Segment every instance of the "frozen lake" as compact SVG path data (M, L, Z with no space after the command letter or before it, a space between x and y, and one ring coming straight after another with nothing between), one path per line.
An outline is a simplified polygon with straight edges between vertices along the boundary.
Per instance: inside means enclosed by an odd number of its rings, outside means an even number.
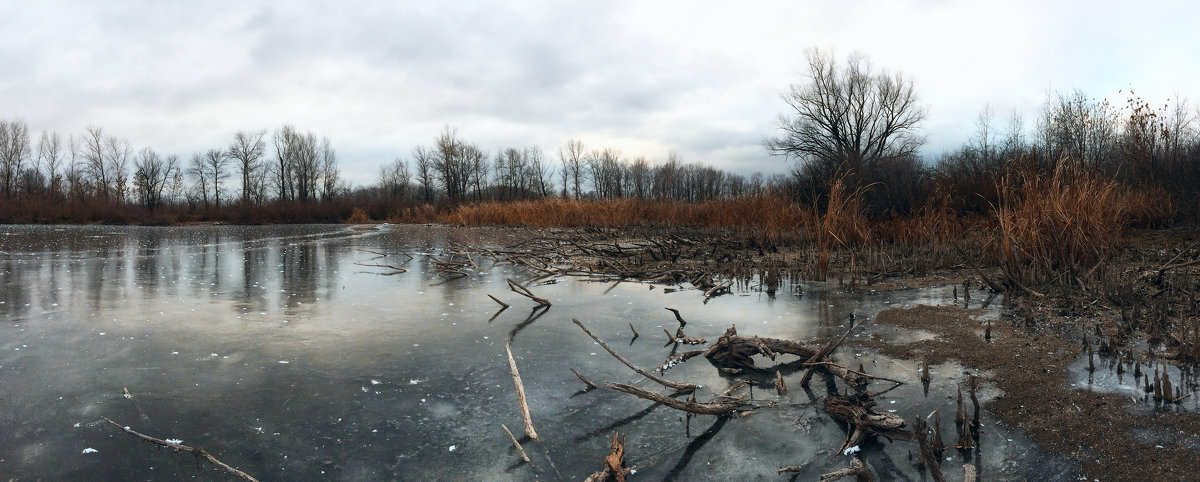
M575 277L529 288L555 305L530 317L534 303L509 291L504 279L529 280L533 274L474 254L463 278L435 272L433 262L463 246L502 246L510 242L503 233L440 226L378 226L198 226L192 227L0 226L0 476L22 479L224 479L212 466L135 439L103 421L105 416L146 434L204 448L227 463L264 480L581 480L600 468L614 432L627 433L627 458L641 480L788 479L775 471L781 466L809 463L806 481L847 463L836 451L846 430L819 409L824 384L815 383L811 395L800 389L797 367L783 368L792 393L781 397L769 388L754 388L754 397L775 405L732 420L705 415L687 421L681 412L608 389L583 392L570 367L598 382L615 381L665 393L622 366L569 321L576 317L633 362L649 370L670 354L662 329L675 330L675 319L664 307L677 308L688 321L687 334L714 340L733 323L741 334L802 340L841 333L851 312L866 321L884 307L950 303L949 288L885 293L846 291L806 285L803 297L786 285L777 299L745 288L705 303L700 292L638 283L589 283ZM938 365L929 395L922 394L915 363L844 348L837 357L909 383L880 398L880 407L910 418L937 408L952 420L953 391L962 367ZM982 449L972 456L984 480L1068 477L1076 468L1033 449L1023 435L1004 429L985 416ZM522 423L503 347L510 335L541 441L524 443L534 465L521 464L499 424L504 423L520 437ZM922 478L907 457L916 444L872 442L863 447L864 460L884 480ZM703 384L696 396L704 402L739 380L698 357L668 372L667 378ZM961 474L962 457L949 450L946 474ZM488 293L514 305L500 314ZM630 322L642 335L631 344ZM371 264L404 267L404 273Z

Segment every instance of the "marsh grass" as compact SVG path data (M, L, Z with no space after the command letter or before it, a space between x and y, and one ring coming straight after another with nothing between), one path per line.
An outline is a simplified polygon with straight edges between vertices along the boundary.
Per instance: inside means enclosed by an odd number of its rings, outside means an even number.
M1048 170L1025 169L1011 172L1002 179L999 186L1000 200L994 211L997 228L997 250L1000 263L1009 279L1025 283L1062 279L1066 284L1079 283L1081 279L1091 277L1100 266L1123 246L1124 236L1128 228L1136 223L1146 225L1162 222L1170 214L1169 200L1151 191L1134 191L1118 182L1101 176L1080 167L1080 163L1062 159Z

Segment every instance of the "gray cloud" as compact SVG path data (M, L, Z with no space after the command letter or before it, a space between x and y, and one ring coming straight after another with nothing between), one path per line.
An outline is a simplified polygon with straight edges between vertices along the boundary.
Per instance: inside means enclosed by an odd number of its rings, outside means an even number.
M579 138L592 147L615 146L627 155L659 160L674 150L687 159L743 172L779 172L787 167L761 150L761 139L773 134L774 118L785 110L777 95L802 72L804 48L816 46L869 55L875 64L911 74L931 114L926 124L931 155L958 145L971 135L975 113L989 101L1002 119L1015 109L1031 120L1048 90L1080 88L1101 97L1132 85L1151 99L1188 93L1200 71L1189 59L1200 35L1191 25L1195 8L1183 1L1139 7L1103 2L1018 2L993 5L961 1L812 6L788 1L746 5L685 2L525 2L496 5L453 2L358 2L348 5L319 2L160 2L121 0L102 3L32 2L5 5L0 30L10 34L0 46L0 118L24 118L32 127L79 133L88 125L100 125L134 143L184 155L226 142L238 128L275 128L286 122L331 138L341 154L345 177L359 183L371 182L379 164L431 140L445 124L488 149L539 144L550 154L569 138Z

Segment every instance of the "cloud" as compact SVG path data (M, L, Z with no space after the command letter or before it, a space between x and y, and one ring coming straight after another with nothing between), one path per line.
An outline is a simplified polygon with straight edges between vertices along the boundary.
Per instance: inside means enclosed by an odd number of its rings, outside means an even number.
M90 124L160 151L184 155L226 143L238 129L276 128L286 122L331 138L341 156L344 177L360 184L372 182L379 164L429 142L447 124L488 150L536 144L551 154L570 137L656 160L675 150L687 159L741 171L781 172L782 161L767 156L760 146L785 108L778 95L792 82L802 80L805 48L820 47L868 55L876 66L910 74L930 112L926 124L929 156L954 147L971 136L976 113L989 102L1002 120L1011 111L1025 113L1029 127L1048 91L1079 89L1100 97L1131 86L1150 100L1187 93L1200 71L1190 58L1200 35L1190 24L1196 9L1184 1L1143 6L1102 2L1045 2L985 3L964 1L860 3L767 2L750 5L722 2L518 2L498 4L361 1L348 6L311 1L171 3L119 0L100 3L27 2L6 8L0 29L10 34L0 49L0 118L22 118L33 127L77 134Z

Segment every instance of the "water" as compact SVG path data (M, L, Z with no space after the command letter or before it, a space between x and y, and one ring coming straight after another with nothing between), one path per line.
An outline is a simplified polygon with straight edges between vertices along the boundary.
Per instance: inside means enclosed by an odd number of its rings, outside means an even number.
M627 434L628 463L639 467L638 479L721 480L749 477L774 480L779 466L809 463L804 479L844 466L846 458L834 453L845 431L818 407L825 388L815 382L812 397L800 389L797 364L783 367L792 394L781 398L768 388L754 388L754 398L775 405L733 420L701 415L689 421L677 411L611 390L585 391L568 367L594 380L630 383L661 392L618 363L569 321L577 317L634 363L653 368L670 354L663 329L675 331L674 316L663 307L677 308L688 321L687 334L714 340L732 323L744 334L804 340L840 334L851 312L867 322L881 309L918 303L950 303L949 287L893 293L847 292L806 284L803 296L742 293L704 301L699 292L638 283L586 283L574 277L530 289L555 303L545 312L531 311L536 304L509 291L504 278L530 279L529 273L473 255L463 278L436 273L431 260L444 259L463 245L505 245L505 234L438 226L384 226L361 228L338 226L54 227L0 226L0 475L16 478L73 479L212 479L212 465L141 442L102 421L105 416L142 433L199 447L261 479L412 480L581 480L601 467L614 431ZM880 410L895 410L907 419L940 408L946 439L952 440L952 394L963 367L935 366L934 385L926 396L917 382L916 362L842 349L837 359L909 383L880 398ZM985 479L1070 476L1077 468L1037 450L1026 438L985 416L982 449L973 458ZM500 423L520 435L522 424L503 348L510 336L541 442L525 442L534 466L520 464ZM907 456L915 444L873 442L862 448L866 462L886 479L920 479ZM719 372L700 356L668 372L668 378L703 384L697 398L706 401L739 379ZM960 474L962 461L955 452L943 467ZM487 293L514 305L501 313ZM888 334L901 340L928 334L908 332ZM631 343L630 322L642 335ZM404 267L402 273L370 263ZM985 387L981 399L997 396Z

